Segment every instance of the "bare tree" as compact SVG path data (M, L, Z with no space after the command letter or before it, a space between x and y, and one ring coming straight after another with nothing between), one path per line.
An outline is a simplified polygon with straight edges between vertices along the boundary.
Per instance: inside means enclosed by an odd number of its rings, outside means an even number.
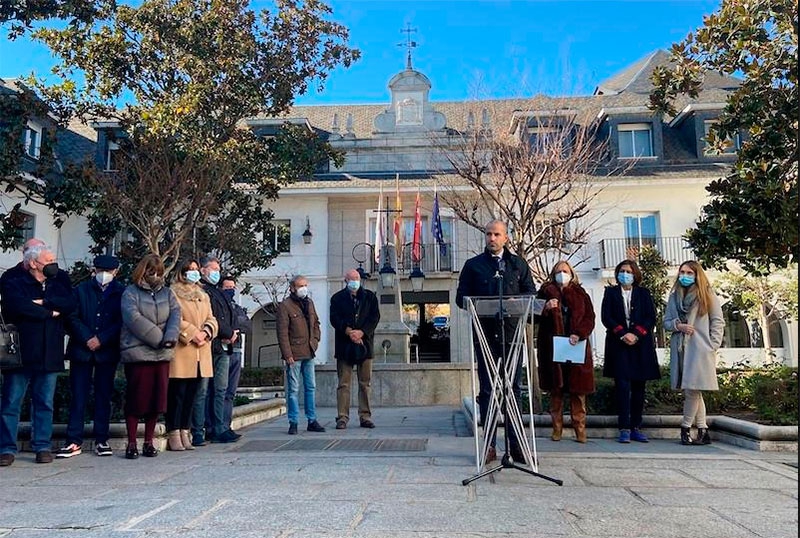
M545 112L509 111L505 113L479 102L473 115L480 109L480 122L468 122L468 129L437 138L436 143L450 169L451 179L445 186L442 198L460 220L481 231L489 219L496 218L508 223L510 234L509 247L529 262L534 278L543 281L556 260L567 259L577 266L591 255L582 247L587 244L603 212L594 202L603 189L605 178L623 172L618 168L609 168L606 141L598 138L594 123L588 120L579 121L579 112L568 108L554 108ZM502 125L505 118L511 119L511 128L505 132L492 129L492 125Z

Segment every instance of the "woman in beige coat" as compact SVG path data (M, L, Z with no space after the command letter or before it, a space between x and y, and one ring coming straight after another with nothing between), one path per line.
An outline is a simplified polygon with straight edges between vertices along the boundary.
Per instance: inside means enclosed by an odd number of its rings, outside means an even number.
M685 261L679 268L677 278L669 298L663 324L665 330L671 331L670 348L671 388L684 390L683 417L681 423L681 443L685 445L711 444L707 426L705 405L702 390L718 390L716 371L717 351L723 342L724 320L719 300L713 291L703 269L697 261ZM698 436L694 440L690 434L690 428L695 421L698 429Z
M170 364L167 410L165 418L168 435L168 449L176 451L193 450L190 433L190 423L194 399L201 378L212 378L212 362L211 341L218 333L218 324L212 313L209 296L199 283L200 279L199 265L197 261L190 259L182 264L174 282L171 287L181 307L181 318L179 338L174 357Z

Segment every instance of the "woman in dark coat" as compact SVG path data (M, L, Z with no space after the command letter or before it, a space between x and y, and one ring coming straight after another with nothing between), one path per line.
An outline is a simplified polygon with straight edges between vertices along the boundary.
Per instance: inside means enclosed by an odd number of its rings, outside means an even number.
M642 273L634 260L624 260L617 265L614 272L617 285L606 288L601 309L601 320L606 329L605 350L603 376L614 378L618 413L619 443L628 443L632 440L640 442L648 442L647 436L640 431L642 419L646 381L660 377L653 335L656 318L655 306L650 291L641 286Z
M571 345L577 345L579 341L587 340L594 329L595 315L590 297L582 287L574 270L567 261L556 263L547 279L540 288L537 297L546 301L543 311L537 318L539 325L537 344L538 369L541 389L550 392L550 412L553 424L551 439L557 441L561 440L563 424L563 398L565 392L570 394L570 413L577 442L583 443L587 441L585 421L586 415L586 395L594 392L595 388L591 347L587 341L583 364L553 362L553 336L568 336Z

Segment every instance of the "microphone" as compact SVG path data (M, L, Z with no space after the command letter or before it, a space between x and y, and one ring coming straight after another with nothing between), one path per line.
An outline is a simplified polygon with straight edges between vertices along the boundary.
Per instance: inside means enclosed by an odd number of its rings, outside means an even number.
M498 271L500 275L504 274L505 268L505 262L502 258L498 260Z

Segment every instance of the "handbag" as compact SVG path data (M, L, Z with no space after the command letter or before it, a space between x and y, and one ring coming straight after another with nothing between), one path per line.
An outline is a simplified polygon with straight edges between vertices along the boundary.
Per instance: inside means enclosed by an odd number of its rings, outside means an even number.
M19 334L16 326L10 324L6 324L0 313L0 369L9 369L22 367L22 360L19 343Z

